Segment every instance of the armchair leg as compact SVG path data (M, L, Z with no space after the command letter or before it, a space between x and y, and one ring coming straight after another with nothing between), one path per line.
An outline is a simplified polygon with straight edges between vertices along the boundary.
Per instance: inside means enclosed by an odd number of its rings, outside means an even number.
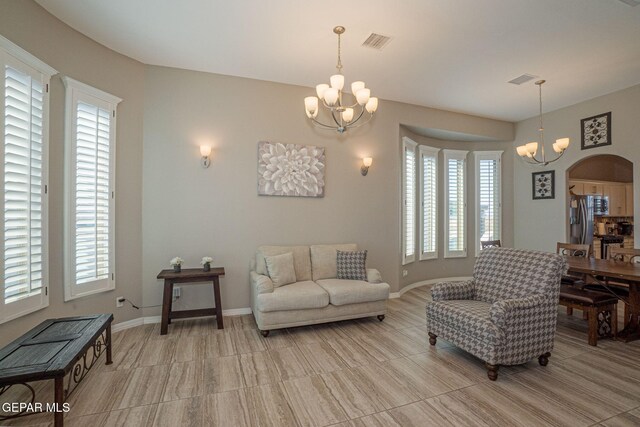
M385 315L379 315L378 314L377 319L381 322L385 319Z
M548 364L549 358L551 355L550 351L540 356L538 360L540 365L543 366L547 366Z
M269 335L270 331L271 330L260 330L260 332L263 337L267 337Z
M499 365L494 365L487 363L486 364L488 378L492 381L496 381L498 377L498 373Z
M430 345L436 345L437 337L435 334L429 332L428 334L429 336L429 341Z

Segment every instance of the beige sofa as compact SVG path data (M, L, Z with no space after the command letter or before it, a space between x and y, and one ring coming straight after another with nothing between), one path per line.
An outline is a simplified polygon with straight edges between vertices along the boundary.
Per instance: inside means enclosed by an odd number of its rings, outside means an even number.
M367 268L367 281L337 279L337 250L346 251L355 251L358 247L354 244L336 245L288 246L261 246L257 251L250 275L251 283L252 310L259 329L263 336L267 336L270 330L373 316L377 316L381 322L386 314L390 286L382 281L378 270ZM289 253L293 254L296 282L275 288L267 270L265 257Z

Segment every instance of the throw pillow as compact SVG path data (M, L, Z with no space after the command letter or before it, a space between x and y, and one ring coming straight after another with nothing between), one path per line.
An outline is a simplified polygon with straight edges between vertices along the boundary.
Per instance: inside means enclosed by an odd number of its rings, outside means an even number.
M265 256L265 260L269 277L271 278L274 288L296 282L296 277L294 265L293 254L289 252L284 254L271 256Z
M367 281L366 264L367 250L359 251L343 251L337 250L337 279L357 280Z

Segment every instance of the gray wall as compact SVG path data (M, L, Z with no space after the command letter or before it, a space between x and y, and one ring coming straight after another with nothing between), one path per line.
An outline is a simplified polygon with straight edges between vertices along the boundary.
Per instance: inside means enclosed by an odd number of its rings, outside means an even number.
M144 65L110 50L75 31L51 15L34 2L19 0L1 0L0 5L0 34L58 70L60 74L51 80L50 110L50 160L49 185L50 239L49 243L50 263L50 306L42 310L0 325L0 345L4 344L38 323L47 318L113 311L117 323L141 316L140 312L129 307L115 309L115 295L125 295L135 301L141 302L141 241L142 137L144 75ZM66 75L118 96L124 100L118 107L116 177L116 260L117 290L63 303L63 166L64 128L64 88L59 75Z
M415 261L402 267L408 273L406 277L400 276L400 288L421 281L440 278L468 276L472 275L474 263L476 259L475 252L476 237L475 232L475 166L472 151L504 151L502 158L502 245L509 247L513 245L513 169L512 142L466 142L448 141L428 138L410 131L403 126L400 130L400 137L406 136L420 145L426 145L441 149L453 149L470 151L467 158L467 220L466 226L467 250L467 256L463 258L444 258L444 185L443 153L439 153L438 236L438 259L420 260L418 255ZM416 218L420 218L419 213L420 206L416 206ZM416 248L419 248L419 235L416 235ZM399 259L401 264L401 253Z
M640 84L632 87L545 114L545 134L550 142L561 137L571 137L571 145L561 159L545 168L526 165L519 157L515 162L514 214L515 246L550 251L555 251L556 242L567 239L568 222L567 181L567 170L578 161L592 156L604 154L615 154L633 162L633 183L640 183L640 122L638 115L640 104ZM612 111L612 145L584 150L581 150L580 120L588 117ZM532 180L531 173L540 170L555 170L556 182L555 190L556 198L551 200L532 200ZM517 123L515 146L537 139L537 118L532 118L527 120ZM634 212L638 212L640 201L639 185L634 185ZM640 247L640 235L636 234L635 247Z
M143 234L143 288L145 305L160 304L162 284L154 278L173 256L185 257L188 266L197 266L201 256L211 255L215 265L225 266L227 274L222 287L224 309L249 307L249 262L257 246L264 244L299 244L355 242L369 251L368 264L379 269L394 291L400 288L400 164L399 131L401 124L426 128L433 127L509 141L513 140L513 127L510 123L382 100L376 117L370 126L350 131L341 137L335 132L317 130L307 122L303 108L303 98L314 91L309 88L148 65L146 72L144 135ZM326 196L321 199L265 197L257 196L257 143L261 140L326 146ZM211 303L211 291L202 287L198 293L189 288L176 306L196 308ZM213 145L212 163L209 169L199 167L199 143ZM373 156L373 164L366 178L360 175L361 157ZM145 315L159 315L159 307L146 310ZM423 280L416 272L412 281ZM326 77L319 69L318 81Z

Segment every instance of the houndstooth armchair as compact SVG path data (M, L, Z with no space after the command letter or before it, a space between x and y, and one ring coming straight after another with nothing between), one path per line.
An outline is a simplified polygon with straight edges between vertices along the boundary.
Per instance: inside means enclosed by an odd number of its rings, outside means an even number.
M469 281L440 283L433 286L431 291L432 299L426 306L427 324L431 345L435 345L438 336L485 361L489 379L496 380L499 366L520 364L538 356L540 365L546 366L553 346L556 328L560 281L565 265L564 259L556 254L508 248L490 248L482 251L474 267L473 279Z

